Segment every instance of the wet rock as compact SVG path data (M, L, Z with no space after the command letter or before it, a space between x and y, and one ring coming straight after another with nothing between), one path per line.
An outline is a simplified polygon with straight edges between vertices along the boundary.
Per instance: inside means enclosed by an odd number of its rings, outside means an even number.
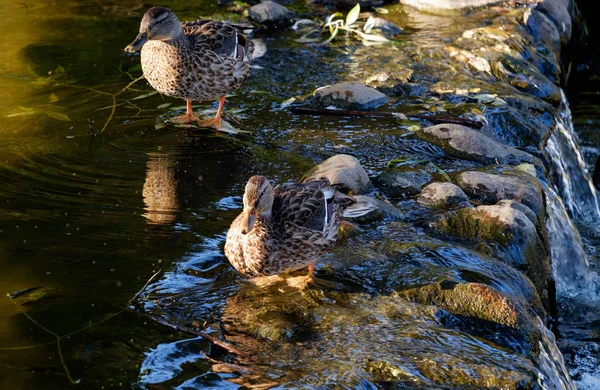
M512 200L505 199L500 201L496 204L497 206L508 207L519 211L523 213L534 225L538 225L538 220L536 214L528 207L522 203Z
M432 179L431 175L426 171L422 169L416 169L418 170L394 171L387 171L380 174L375 181L377 186L381 188L382 192L389 197L397 200L413 196L419 194L421 191L421 187L430 182Z
M534 222L530 219L531 214L522 211L512 203L504 202L500 204L479 206L474 208L465 208L438 216L438 218L429 225L435 232L458 237L475 243L486 245L478 249L485 252L489 250L493 256L524 272L531 280L535 286L546 310L552 311L554 284L551 271L550 256L543 236L539 235Z
M562 45L566 45L571 38L572 32L572 23L571 16L567 8L569 3L562 0L545 0L537 4L536 9L548 17L555 25L559 33Z
M503 2L499 0L400 0L400 3L411 6L421 10L428 11L455 9L479 7Z
M331 184L345 191L350 191L354 194L363 194L369 191L372 186L367 173L356 158L352 156L343 154L338 154L322 162L309 171L303 176L302 181L305 182L322 178L327 178Z
M532 146L536 148L543 148L551 133L551 128L538 119L538 115L533 114L529 114L521 110L507 106L501 107L492 107L486 110L484 115L487 120L487 126L481 131L492 136L511 146Z
M516 88L526 93L540 98L554 105L558 105L562 99L562 94L560 88L528 63L509 56L504 56L497 60L491 62L492 70L493 74L498 78L507 82Z
M469 199L462 189L454 184L449 182L435 182L426 186L422 191L417 201L422 204L432 207L444 207L469 206Z
M371 28L380 30L383 34L389 37L399 34L403 32L402 28L391 22L385 19L378 17L373 17L372 20L373 24Z
M542 222L545 215L545 207L542 189L535 178L523 172L515 171L508 174L497 174L475 171L468 171L460 174L457 179L458 186L464 190L471 198L487 204L495 204L503 199L516 200L523 204L533 211Z
M295 15L291 10L273 1L265 1L249 8L248 13L248 17L251 21L268 26L286 26L290 24Z
M392 88L391 93L394 96L406 97L413 96L424 96L427 92L427 88L422 85L414 83L399 83Z
M449 155L467 160L475 161L486 164L509 164L516 165L524 162L533 164L543 170L543 165L539 159L525 152L519 150L513 147L507 146L493 140L480 132L464 126L452 124L443 124L429 127L416 132L417 137L440 147L444 149Z
M548 17L541 12L534 9L530 11L528 9L524 15L524 24L534 40L534 42L538 48L551 50L553 54L557 56L560 54L561 46L561 38L557 28Z
M356 110L366 110L373 109L387 102L387 96L373 88L364 85L359 83L339 83L318 88L314 93L314 104L326 107L332 105L341 109Z

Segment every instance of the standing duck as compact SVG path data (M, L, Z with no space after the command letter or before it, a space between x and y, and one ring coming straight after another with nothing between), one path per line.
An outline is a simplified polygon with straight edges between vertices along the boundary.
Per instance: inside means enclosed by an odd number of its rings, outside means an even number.
M221 115L226 95L238 89L246 80L249 74L248 62L253 58L261 57L265 51L264 42L247 40L240 27L226 23L207 20L200 20L181 23L173 12L164 7L153 7L146 12L142 19L138 36L124 51L133 53L141 49L141 63L144 75L152 87L162 94L172 97L185 99L187 104L186 114L172 120L179 123L192 123L196 121L199 127L221 127ZM216 115L213 119L199 121L192 109L192 101L218 100L219 106Z
M248 180L243 198L243 211L232 223L228 232L224 250L226 256L235 269L243 274L252 276L275 275L285 271L292 271L307 267L309 271L307 281L312 281L314 264L318 257L330 249L336 243L339 226L344 216L358 217L375 209L372 204L356 201L353 197L345 195L335 190L326 179L300 184L290 183L273 188L265 176L253 176Z

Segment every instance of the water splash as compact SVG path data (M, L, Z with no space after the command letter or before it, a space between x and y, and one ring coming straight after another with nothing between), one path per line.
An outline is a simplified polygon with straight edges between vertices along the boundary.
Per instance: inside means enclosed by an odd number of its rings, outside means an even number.
M571 216L578 221L593 222L600 222L600 206L597 193L586 167L585 161L578 145L577 137L573 129L570 110L564 93L562 93L562 102L556 128L548 140L546 149L552 164L551 171L554 185L563 200Z

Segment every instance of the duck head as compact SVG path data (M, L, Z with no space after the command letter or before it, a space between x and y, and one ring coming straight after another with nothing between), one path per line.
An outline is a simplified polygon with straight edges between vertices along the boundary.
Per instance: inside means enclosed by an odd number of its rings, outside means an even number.
M245 188L245 192L243 198L243 202L244 206L242 224L242 234L247 234L252 230L257 216L264 218L269 218L271 215L274 199L273 188L266 177L257 175L250 178Z
M180 22L175 14L167 8L159 7L152 7L144 15L141 22L139 33L134 41L124 49L127 53L133 53L141 49L144 44L149 40L170 40L178 38L183 32Z

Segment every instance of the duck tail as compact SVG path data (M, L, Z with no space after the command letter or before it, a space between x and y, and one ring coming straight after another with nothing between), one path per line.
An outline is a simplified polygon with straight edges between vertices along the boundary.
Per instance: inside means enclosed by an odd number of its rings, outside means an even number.
M354 202L346 207L343 212L343 218L354 218L362 216L376 210L379 210L394 218L398 218L401 216L401 212L394 206L388 203L378 199L361 195L353 195L355 196L350 196Z
M250 61L264 56L267 51L267 47L265 41L262 39L251 39L248 43L248 51L247 60Z

